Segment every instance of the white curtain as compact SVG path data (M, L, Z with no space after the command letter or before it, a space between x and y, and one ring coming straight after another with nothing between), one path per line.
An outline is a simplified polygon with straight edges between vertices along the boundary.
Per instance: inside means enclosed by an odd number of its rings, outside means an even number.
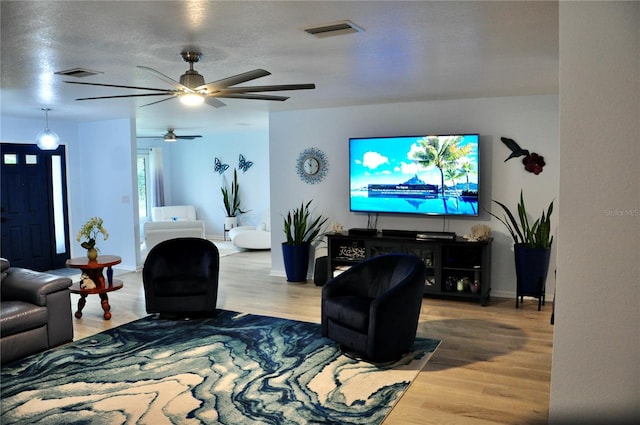
M165 206L163 175L162 148L151 148L149 156L149 167L151 187L150 194L151 192L151 206L156 207Z

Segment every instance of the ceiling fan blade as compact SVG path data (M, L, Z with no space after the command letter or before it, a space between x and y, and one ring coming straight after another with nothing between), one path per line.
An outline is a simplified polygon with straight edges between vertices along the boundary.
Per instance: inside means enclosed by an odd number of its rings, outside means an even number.
M227 98L242 99L265 100L276 101L286 101L290 97L267 95L258 94L242 93L230 93L228 94L220 94L215 96L218 97Z
M136 138L141 139L155 139L162 140L167 137L170 136L176 139L192 140L192 139L204 137L201 135L177 135L172 131L174 130L170 130L168 133L163 136L136 136Z
M255 69L247 72L212 82L206 84L202 86L196 87L195 90L200 90L205 89L210 92L214 92L228 87L252 80L270 75L271 73L263 69Z
M84 100L95 100L99 99L120 98L136 97L157 96L165 96L167 95L174 96L174 92L166 92L162 93L153 93L141 94L119 95L106 96L96 97L78 98L77 101Z
M186 91L190 93L195 92L187 86L185 86L162 73L152 68L144 66L138 66L136 67L150 73L156 77L160 79L173 86L177 90L182 91Z
M205 103L216 108L218 108L226 106L226 104L218 99L212 96L208 96L206 97L205 98Z
M63 81L66 83L72 84L87 85L94 86L113 87L117 88L136 89L144 90L157 91L167 92L167 89L152 88L146 87L141 87L122 85L107 84L97 83L82 82L68 81Z
M163 102L176 98L177 96L173 95L175 96L169 97L171 98L164 99L157 101L146 104L140 106L140 108L152 105Z
M287 85L277 85L259 86L239 87L235 87L227 88L219 90L219 92L224 94L243 93L252 93L256 92L277 91L299 90L310 89L315 89L315 84L289 84Z

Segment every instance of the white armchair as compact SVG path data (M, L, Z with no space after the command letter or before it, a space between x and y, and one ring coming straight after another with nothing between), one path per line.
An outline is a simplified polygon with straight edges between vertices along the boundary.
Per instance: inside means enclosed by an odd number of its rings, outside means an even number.
M256 226L241 226L233 228L229 231L229 236L233 244L234 245L239 248L259 250L271 249L270 215L269 210L266 210L262 216L258 225Z
M152 207L152 222L169 221L196 221L196 217L195 208L191 205L185 205L181 206L174 206Z
M195 207L188 205L183 206L177 206L155 207L152 210L152 221L143 223L145 247L147 252L157 244L162 241L180 237L192 237L205 238L205 229L204 222L196 219Z

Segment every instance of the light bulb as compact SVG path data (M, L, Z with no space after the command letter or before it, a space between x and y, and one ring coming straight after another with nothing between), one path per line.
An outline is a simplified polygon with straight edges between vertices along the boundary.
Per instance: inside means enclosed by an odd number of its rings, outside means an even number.
M54 150L58 148L59 144L59 136L54 132L48 129L45 129L38 134L36 138L37 146L42 150Z
M42 108L45 113L46 124L44 130L38 133L36 137L36 142L38 147L42 150L54 150L58 148L60 139L59 140L59 136L48 128L48 114L49 108Z
M180 101L184 104L190 106L196 106L201 104L204 103L204 96L201 95L196 93L189 93L180 96Z

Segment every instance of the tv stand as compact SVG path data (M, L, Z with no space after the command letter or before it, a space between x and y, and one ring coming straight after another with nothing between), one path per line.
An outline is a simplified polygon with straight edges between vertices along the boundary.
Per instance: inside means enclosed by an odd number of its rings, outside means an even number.
M370 234L332 233L326 234L328 243L328 277L331 278L364 259L383 254L398 252L414 254L422 259L427 269L424 291L424 295L479 301L482 306L486 306L490 298L491 284L491 247L492 239L476 242L471 242L447 232L429 232L394 230L389 231L384 230L380 233ZM432 237L425 237L422 233L427 233ZM473 286L476 281L479 286Z

